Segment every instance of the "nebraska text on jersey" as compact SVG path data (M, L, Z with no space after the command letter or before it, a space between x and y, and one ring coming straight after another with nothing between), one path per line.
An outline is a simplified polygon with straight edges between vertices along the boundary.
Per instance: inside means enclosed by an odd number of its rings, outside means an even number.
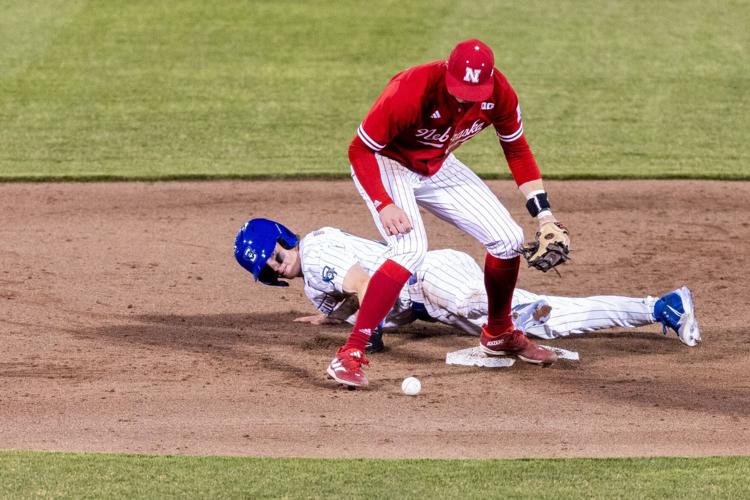
M494 87L493 94L485 101L460 103L448 93L445 83L446 66L444 61L437 61L408 69L396 75L387 85L357 130L358 137L373 151L396 160L412 170L425 175L432 175L438 170L447 156L462 144L490 125L494 126L499 139L504 142L511 142L521 137L523 132L517 95L502 73L496 70L493 75Z

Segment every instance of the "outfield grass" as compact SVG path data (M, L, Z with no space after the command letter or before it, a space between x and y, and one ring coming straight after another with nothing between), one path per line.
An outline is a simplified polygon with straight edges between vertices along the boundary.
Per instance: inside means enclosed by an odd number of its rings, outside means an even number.
M1 497L142 498L188 497L194 498L519 498L747 498L750 494L750 487L746 479L750 474L750 458L689 458L529 460L334 460L221 457L174 457L16 452L1 452L0 457L0 493Z
M388 77L403 67L445 57L456 40L478 35L496 48L497 65L508 75L521 97L529 139L547 177L655 177L750 178L749 47L750 3L738 0L613 1L579 0L510 2L493 0L336 1L205 1L0 0L0 178L134 178L298 176L347 176L346 148L355 128ZM484 176L508 175L492 133L486 133L462 148L459 156Z

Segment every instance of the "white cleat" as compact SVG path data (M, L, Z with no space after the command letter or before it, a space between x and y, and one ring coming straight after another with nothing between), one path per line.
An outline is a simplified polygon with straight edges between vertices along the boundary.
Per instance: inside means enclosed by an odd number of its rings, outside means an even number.
M679 322L677 333L681 341L687 345L692 347L701 341L701 334L697 323L691 291L685 285L676 291L683 303L684 312Z

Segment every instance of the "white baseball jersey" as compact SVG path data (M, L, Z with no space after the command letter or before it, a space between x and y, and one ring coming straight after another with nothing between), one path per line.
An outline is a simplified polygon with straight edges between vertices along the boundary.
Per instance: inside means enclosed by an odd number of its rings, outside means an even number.
M351 267L357 264L371 276L384 261L387 246L383 243L354 236L332 227L324 227L306 235L300 242L300 260L305 283L304 290L306 295L317 309L328 316L345 301L348 295L343 289L344 278ZM411 308L411 302L407 288L404 287L384 323L388 328L403 325L415 321L416 317ZM353 324L355 316L348 320Z
M458 328L468 333L479 335L481 327L487 320L487 298L482 270L470 255L445 248L428 252L422 264L402 290L398 299L383 323L385 328L393 328L411 323L420 317L420 311L425 311L432 319ZM373 273L387 257L388 247L383 243L357 237L331 227L324 227L305 236L300 243L300 255L305 284L304 292L318 310L327 315L336 309L348 295L343 290L343 279L353 265L358 264L369 274ZM552 306L550 318L544 325L528 328L528 334L547 339L615 327L636 327L654 323L653 313L654 297L636 298L613 296L598 296L582 298L540 295L517 288L513 293L512 308L544 299ZM353 324L355 315L347 320Z

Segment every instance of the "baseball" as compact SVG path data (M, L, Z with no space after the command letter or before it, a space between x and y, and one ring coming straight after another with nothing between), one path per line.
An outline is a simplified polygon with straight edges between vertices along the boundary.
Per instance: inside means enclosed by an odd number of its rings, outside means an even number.
M415 377L411 376L404 379L402 383L401 388L403 393L410 396L414 396L419 394L421 390L421 384L420 380Z

